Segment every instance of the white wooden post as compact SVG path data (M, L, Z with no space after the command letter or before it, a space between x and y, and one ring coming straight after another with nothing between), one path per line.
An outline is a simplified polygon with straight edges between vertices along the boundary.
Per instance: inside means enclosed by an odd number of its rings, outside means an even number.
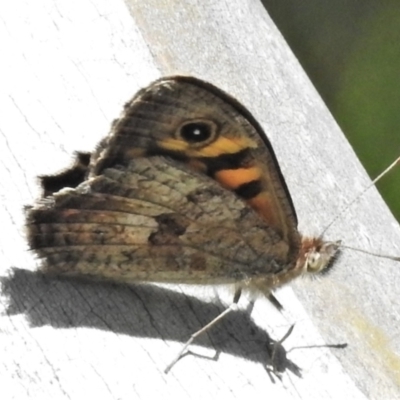
M0 174L0 271L2 278L0 326L0 377L1 399L115 399L246 398L363 399L400 397L400 314L399 299L400 265L345 250L332 273L320 280L300 281L276 294L285 308L282 315L264 299L257 300L250 318L246 312L246 298L239 303L239 309L204 338L191 350L212 358L219 351L218 361L188 354L166 376L162 371L190 335L228 305L232 294L211 288L163 287L148 285L125 287L109 284L46 280L35 274L35 259L25 250L23 204L30 204L39 193L35 176L56 172L68 165L75 150L93 150L125 103L138 89L163 75L189 74L216 84L247 106L264 128L274 148L297 209L301 231L318 235L338 211L370 182L356 156L280 34L258 0L183 1L169 0L90 0L15 0L0 4ZM374 188L325 234L327 238L368 249L400 254L400 228ZM262 365L267 358L264 331L279 340L294 322L296 327L285 343L289 358L302 368L302 380L287 370L274 385ZM345 350L295 347L348 342Z

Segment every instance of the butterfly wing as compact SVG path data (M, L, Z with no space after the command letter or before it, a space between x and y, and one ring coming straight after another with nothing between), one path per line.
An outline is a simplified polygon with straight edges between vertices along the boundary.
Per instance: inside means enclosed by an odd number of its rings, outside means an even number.
M28 210L28 233L30 245L44 262L44 271L59 275L84 276L128 282L143 281L200 283L229 283L249 281L260 277L273 276L288 268L287 259L288 247L279 234L258 216L254 210L230 191L221 187L217 182L185 167L180 163L163 157L136 158L126 165L105 169L101 175L89 179L74 189L65 189L39 202Z
M122 281L152 281L202 283L245 282L250 285L270 288L289 280L301 273L295 268L302 239L297 230L297 219L290 196L272 149L260 126L246 109L218 88L194 78L173 77L159 80L137 94L126 106L121 118L114 122L111 132L101 143L91 158L87 178L75 189L64 189L43 200L28 210L28 233L30 245L43 260L45 270L58 274L85 275Z
M231 190L245 201L271 226L277 231L293 250L292 257L297 256L299 238L296 214L288 190L272 148L260 126L255 119L241 104L219 89L207 83L191 77L174 77L159 80L137 94L126 106L121 118L114 122L113 130L100 146L92 164L92 175L100 174L104 169L117 163L126 163L138 156L167 155L214 179L224 187ZM188 135L190 128L200 130L199 138ZM207 130L210 135L201 140L201 129Z

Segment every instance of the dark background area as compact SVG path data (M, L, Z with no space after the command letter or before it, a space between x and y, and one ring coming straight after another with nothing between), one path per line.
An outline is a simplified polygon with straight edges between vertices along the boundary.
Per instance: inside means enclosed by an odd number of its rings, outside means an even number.
M344 132L370 176L374 178L400 155L400 0L394 0L272 0L262 0L266 8ZM400 165L383 179L377 186L396 218L400 222Z

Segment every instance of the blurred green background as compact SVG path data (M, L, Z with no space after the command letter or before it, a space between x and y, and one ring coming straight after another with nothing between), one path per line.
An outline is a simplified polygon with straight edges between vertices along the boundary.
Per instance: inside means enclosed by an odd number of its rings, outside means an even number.
M375 177L400 155L400 0L262 0L266 8L341 127L371 177ZM400 165L376 185L399 222L400 220Z

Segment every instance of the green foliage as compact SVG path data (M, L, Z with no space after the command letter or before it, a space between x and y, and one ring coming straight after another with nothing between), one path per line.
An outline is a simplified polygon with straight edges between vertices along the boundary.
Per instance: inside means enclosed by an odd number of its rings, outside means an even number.
M343 0L328 1L314 0L263 0L265 6L340 125L371 177L375 177L400 155L400 0L387 0L381 3L374 0L353 1ZM400 166L380 182L377 186L396 217L400 222Z
M366 22L364 31L366 34L359 38L357 45L348 59L342 74L342 80L333 105L332 111L355 149L359 157L372 177L377 176L389 163L400 155L400 9L384 9ZM398 168L377 185L398 220L400 220L400 168Z

